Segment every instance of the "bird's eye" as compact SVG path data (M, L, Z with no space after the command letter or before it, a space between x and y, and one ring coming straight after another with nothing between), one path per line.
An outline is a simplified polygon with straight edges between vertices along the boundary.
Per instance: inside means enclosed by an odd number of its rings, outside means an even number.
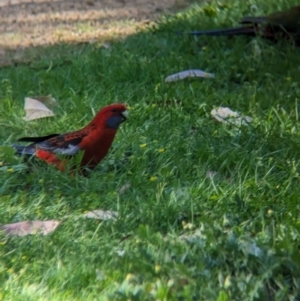
M116 112L118 111L115 109L110 110L115 113Z

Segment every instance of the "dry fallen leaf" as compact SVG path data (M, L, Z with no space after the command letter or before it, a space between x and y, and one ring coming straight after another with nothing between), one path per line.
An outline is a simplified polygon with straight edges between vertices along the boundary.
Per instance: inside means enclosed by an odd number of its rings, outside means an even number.
M38 119L46 117L54 116L54 113L45 105L41 102L35 99L28 97L25 98L25 103L24 108L26 115L26 116L22 118L26 121L28 121Z
M121 250L117 250L116 253L119 257L123 257L125 255L126 251L123 249L119 249Z
M111 47L111 44L107 42L104 42L102 45L103 48L108 49Z
M169 76L165 79L165 82L170 82L175 81L182 80L188 77L195 77L210 78L214 78L214 74L208 73L198 69L190 69L192 70L187 70L176 73Z
M233 124L238 126L243 125L248 125L248 123L252 122L252 118L248 116L242 116L238 113L233 111L227 107L218 107L220 108L216 108L211 111L211 115L217 120L223 123L229 124Z
M207 171L206 174L206 178L211 179L215 178L218 174L218 172L214 171Z
M201 241L203 238L203 234L202 234L200 229L196 229L195 231L188 233L183 234L179 236L179 239L183 241L190 242L197 240Z
M44 96L35 96L31 98L39 101L48 106L51 106L55 104L56 103L56 99L52 97L51 93L50 95Z
M96 280L98 281L102 281L106 279L107 278L105 274L102 270L98 269L97 268L95 272L96 274Z
M121 188L120 187L119 194L123 194L132 186L130 185L132 184L128 183L126 184L124 184Z
M9 224L4 225L0 226L0 231L4 231L6 235L11 235L24 236L32 234L41 233L44 235L48 234L56 229L60 223L59 221L55 220L50 220L46 221L27 221Z
M254 59L259 60L261 57L262 51L256 39L255 39L251 42L253 49L253 55Z
M118 212L109 210L107 211L105 211L100 209L98 210L94 210L90 211L85 214L82 215L83 217L95 219L104 220L116 220L118 216Z

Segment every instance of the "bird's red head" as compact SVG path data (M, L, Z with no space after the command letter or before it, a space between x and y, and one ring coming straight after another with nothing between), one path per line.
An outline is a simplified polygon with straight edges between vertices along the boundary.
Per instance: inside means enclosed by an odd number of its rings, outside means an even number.
M117 130L120 124L126 120L128 116L128 112L126 106L122 104L112 104L101 109L94 118L91 123L95 124L96 126L100 126L109 129Z

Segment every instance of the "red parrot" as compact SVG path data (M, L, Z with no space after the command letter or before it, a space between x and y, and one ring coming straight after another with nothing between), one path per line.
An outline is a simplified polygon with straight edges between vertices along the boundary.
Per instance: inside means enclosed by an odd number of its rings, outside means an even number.
M126 106L122 104L112 104L101 109L90 123L80 130L63 134L53 134L41 137L27 137L21 138L17 141L28 142L34 142L26 146L14 145L12 147L16 150L17 154L34 156L48 163L56 166L61 171L65 171L66 165L65 167L66 160L60 160L56 155L65 155L69 157L74 155L81 151L84 151L80 166L81 168L86 167L90 169L94 169L106 155L113 141L118 129L119 125L127 119L128 113Z

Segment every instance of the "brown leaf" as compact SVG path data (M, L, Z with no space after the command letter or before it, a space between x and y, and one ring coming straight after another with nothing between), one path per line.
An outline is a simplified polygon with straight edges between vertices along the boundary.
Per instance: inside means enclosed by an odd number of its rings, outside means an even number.
M218 172L214 171L207 171L206 174L206 178L212 179L216 177L218 174Z
M39 101L48 106L51 106L55 104L56 103L56 99L52 97L52 95L50 94L46 96L37 96L31 97L31 98Z
M107 42L104 42L102 45L103 48L108 49L111 47L111 44Z
M120 187L119 194L123 194L132 186L130 185L132 184L128 183L126 184L124 184L121 188Z
M88 213L82 215L83 217L95 219L104 220L116 220L118 216L118 212L109 210L107 211L103 211L105 210L97 209L99 210L94 210L87 212Z
M24 108L26 115L26 116L22 118L27 121L38 119L46 117L54 116L54 113L45 105L41 102L35 99L28 97L25 98L25 103Z
M219 107L217 108L216 108L211 111L211 115L217 120L220 122L227 124L233 124L238 126L243 125L248 125L248 123L252 122L253 119L251 117L247 116L242 116L238 113L231 110L230 108L226 107Z
M190 69L192 70L187 70L176 73L169 76L165 79L165 82L170 82L175 81L182 80L188 77L195 77L210 78L214 78L214 74L208 73L198 69Z
M57 228L60 223L59 221L55 220L49 220L47 221L25 221L16 223L8 224L0 226L0 231L5 231L6 236L7 235L11 235L24 236L32 234L40 233L44 235L46 235L53 231Z

